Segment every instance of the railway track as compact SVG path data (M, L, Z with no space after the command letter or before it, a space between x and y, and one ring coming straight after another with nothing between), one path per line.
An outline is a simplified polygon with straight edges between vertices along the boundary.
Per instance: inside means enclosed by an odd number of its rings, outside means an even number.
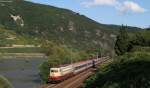
M52 88L58 84L45 84L39 87L40 88Z

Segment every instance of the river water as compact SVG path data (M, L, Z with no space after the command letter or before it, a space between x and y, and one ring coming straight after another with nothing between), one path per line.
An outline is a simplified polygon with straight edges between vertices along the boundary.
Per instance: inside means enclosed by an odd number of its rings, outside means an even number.
M41 86L42 82L39 75L39 65L46 59L42 58L10 58L8 59L0 59L0 75L2 75L6 77L12 84L14 88L37 88L40 84Z

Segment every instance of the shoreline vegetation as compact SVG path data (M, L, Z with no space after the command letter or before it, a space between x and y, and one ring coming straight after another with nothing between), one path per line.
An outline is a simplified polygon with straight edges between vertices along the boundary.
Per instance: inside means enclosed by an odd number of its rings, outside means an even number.
M5 76L0 75L0 88L13 88L11 83L8 81L9 80L4 77Z
M34 58L32 57L37 58L44 58L47 56L43 53L43 49L40 47L10 47L12 48L8 47L0 47L0 59L3 58L3 59L14 58Z

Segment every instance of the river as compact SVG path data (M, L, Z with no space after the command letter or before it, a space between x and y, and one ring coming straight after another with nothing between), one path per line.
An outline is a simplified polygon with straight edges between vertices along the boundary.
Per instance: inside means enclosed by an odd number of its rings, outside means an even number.
M4 59L0 59L0 75L2 75L6 77L12 84L14 88L37 88L41 83L42 85L42 82L39 75L39 65L46 59L42 58L12 58L6 59L6 58Z

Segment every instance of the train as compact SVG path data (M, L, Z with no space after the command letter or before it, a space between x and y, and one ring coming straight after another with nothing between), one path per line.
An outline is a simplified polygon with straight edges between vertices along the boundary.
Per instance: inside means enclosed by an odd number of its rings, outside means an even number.
M102 58L98 57L95 57L89 60L83 61L82 61L75 63L70 64L63 66L51 68L50 69L48 80L50 82L60 82L65 80L78 74L78 73L82 73L81 72L92 67L96 67L94 66L102 62L104 60L101 60L107 58L105 57L100 57Z

